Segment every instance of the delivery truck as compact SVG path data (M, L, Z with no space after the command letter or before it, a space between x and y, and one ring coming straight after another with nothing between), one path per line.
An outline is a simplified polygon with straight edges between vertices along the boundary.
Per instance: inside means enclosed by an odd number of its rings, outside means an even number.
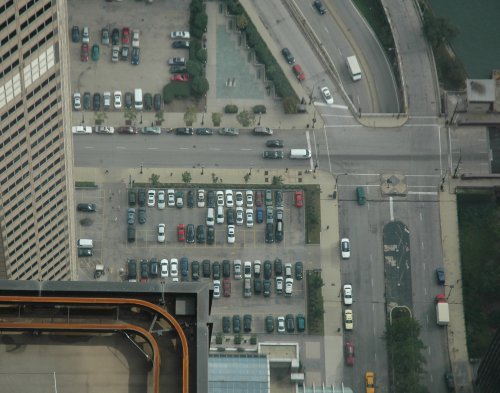
M435 296L436 308L437 324L441 326L445 326L449 324L450 319L449 314L449 306L444 295L440 294Z
M356 56L350 56L348 57L347 58L347 67L350 73L351 77L353 81L357 81L361 79L362 74L361 73L361 69L357 60Z

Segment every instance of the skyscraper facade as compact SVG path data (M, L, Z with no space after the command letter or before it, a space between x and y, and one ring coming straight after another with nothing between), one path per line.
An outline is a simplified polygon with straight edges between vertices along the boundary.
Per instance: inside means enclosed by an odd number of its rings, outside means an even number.
M70 102L68 37L66 0L3 0L0 4L0 233L0 278L31 280L68 280L74 277L75 250L74 205L72 174L73 157L71 137L71 106Z

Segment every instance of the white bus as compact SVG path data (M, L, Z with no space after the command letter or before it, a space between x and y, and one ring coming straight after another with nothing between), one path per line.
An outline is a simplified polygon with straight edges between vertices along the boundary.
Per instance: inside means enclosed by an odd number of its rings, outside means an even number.
M354 56L351 56L347 57L347 66L351 75L351 77L353 81L357 81L361 79L361 70L358 62L356 56L352 55Z

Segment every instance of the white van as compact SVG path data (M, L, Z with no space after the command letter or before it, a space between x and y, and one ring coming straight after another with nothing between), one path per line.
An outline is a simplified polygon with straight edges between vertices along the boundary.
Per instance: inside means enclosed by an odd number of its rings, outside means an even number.
M219 224L223 224L224 222L224 210L223 206L218 206L217 209L217 223Z
M143 98L142 89L140 88L138 88L134 90L134 106L136 110L142 110L143 108Z
M208 226L214 226L214 208L208 208L206 224Z
M311 153L310 150L306 149L291 149L290 154L290 159L307 159L311 157Z
M93 240L91 239L79 239L77 243L77 246L80 248L93 248Z
M358 62L356 56L351 56L347 57L347 66L350 73L353 81L357 81L361 79L361 70Z

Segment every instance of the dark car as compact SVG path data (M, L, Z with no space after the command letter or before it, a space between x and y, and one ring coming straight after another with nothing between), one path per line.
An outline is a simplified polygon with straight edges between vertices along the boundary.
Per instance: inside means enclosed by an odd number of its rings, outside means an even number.
M193 135L193 128L189 127L179 127L181 128L176 128L175 131L176 135Z
M151 277L157 277L159 274L160 268L160 264L157 258L152 258L149 263L150 265L150 273Z
M186 242L189 243L194 243L195 241L195 229L193 224L188 224L186 228Z
M93 254L93 249L89 248L79 248L77 249L78 255L78 257L91 257Z
M101 106L101 97L100 93L94 93L93 98L93 110L95 111L99 111Z
M273 243L274 241L274 225L271 223L267 223L266 225L265 238L265 242L268 243Z
M196 128L195 131L197 135L213 135L213 130L210 128Z
M186 61L185 58L181 57L179 57L169 58L167 64L171 66L177 65L184 66L186 65Z
M288 48L283 48L282 50L282 54L289 65L294 64L295 60L293 56Z
M445 383L448 390L449 391L451 392L455 390L454 378L452 373L450 372L446 372L444 375Z
M267 279L271 279L272 275L272 265L271 261L267 260L265 260L264 263L264 279L269 280Z
M257 223L263 223L264 212L263 211L262 207L257 207L256 212L256 219Z
M182 74L187 73L187 67L180 65L172 65L170 68L170 73L175 74Z
M252 316L249 314L245 314L243 318L243 329L245 333L250 333L252 329L251 327L252 323Z
M230 264L229 260L223 260L222 264L223 276L225 278L229 278L231 274L230 271Z
M191 276L192 280L197 281L199 278L199 262L197 261L192 261L191 266Z
M275 190L275 207L283 207L283 193L281 190L277 190L276 192Z
M316 8L319 13L320 14L324 14L326 13L326 9L322 2L319 0L314 0L313 6L314 5L315 9Z
M134 47L132 48L131 57L131 64L134 65L138 65L140 62L140 50L138 47Z
M146 282L149 275L149 265L147 260L144 259L140 261L141 281L145 278Z
M213 190L209 190L207 193L207 207L210 208L215 208L215 193Z
M274 266L275 276L282 276L283 270L282 264L282 260L278 258L276 258L274 262Z
M89 92L85 92L83 95L83 109L86 110L90 110L91 108L91 93Z
M173 42L172 43L172 47L178 49L189 49L190 43L189 41L175 41Z
M109 45L109 29L107 28L102 28L101 31L101 44L104 45Z
M264 151L262 155L264 159L283 159L284 157L284 152L282 151Z
M136 134L138 133L138 129L136 127L128 126L121 126L123 127L118 127L116 128L116 132L120 134Z
M151 110L153 107L153 98L151 94L150 93L146 93L145 95L144 93L144 109L147 110Z
M201 224L197 226L196 233L196 241L198 244L202 244L205 243L205 226L202 224Z
M112 45L118 45L120 40L120 32L118 28L116 28L112 30L112 35L111 37Z
M213 264L212 269L213 275L213 279L216 280L220 280L221 275L220 270L220 264L218 261L214 261Z
M296 316L297 330L299 332L304 332L305 330L305 317L303 314L299 314Z
M203 277L210 277L211 273L210 262L209 260L203 260L202 265L202 271Z
M129 56L130 50L129 46L123 46L120 52L120 56L121 60L126 61L127 61Z
M224 278L223 281L223 296L226 297L230 297L231 293L231 280L228 278Z
M187 193L187 207L189 208L193 208L194 206L194 194L192 190L189 190Z
M241 320L239 315L233 315L233 332L236 333L240 333L241 329Z
M131 92L126 92L125 95L125 100L124 98L125 106L126 108L131 109L133 105L133 96Z
M154 105L154 109L157 111L159 111L161 110L162 98L161 94L155 94L154 97L153 101Z
M259 279L254 279L254 293L257 294L261 294L262 292L262 281Z
M269 297L271 294L271 280L263 280L263 293L264 297Z
M140 224L144 224L146 221L146 209L144 207L140 207L138 210L138 221Z
M285 318L285 327L287 331L287 332L292 333L295 331L294 320L294 318L292 314L288 314Z
M207 229L207 244L209 245L213 245L215 241L215 230L213 226L208 226Z
M276 224L275 239L276 242L281 242L283 239L283 221L281 220L277 220Z
M234 209L230 208L228 208L226 212L226 216L227 224L230 225L235 225L235 213Z
M437 268L436 269L436 275L437 281L439 285L444 285L445 283L445 272L443 267L439 267Z
M282 140L269 140L266 142L266 146L268 147L275 148L283 148L284 146L284 141Z
M265 326L266 332L271 333L274 331L274 318L272 315L268 315L265 319Z
M181 281L188 281L188 277L189 263L187 258L186 257L182 257L180 260L180 267L181 277Z
M264 198L263 191L256 191L255 194L255 205L258 207L263 206L263 202Z
M72 42L76 43L80 42L80 31L78 26L73 26L72 29Z
M231 323L230 318L226 316L225 315L222 319L223 333L230 333Z
M145 206L146 200L146 192L144 188L139 188L138 191L138 202L139 206Z
M92 203L81 203L77 205L77 210L83 212L96 212L96 204Z
M89 59L89 46L87 43L83 43L81 47L81 61L83 62L87 62Z
M98 61L100 57L100 48L98 44L94 44L92 47L91 52L91 56L93 61Z
M295 277L297 280L301 280L303 277L303 263L299 261L295 263Z

